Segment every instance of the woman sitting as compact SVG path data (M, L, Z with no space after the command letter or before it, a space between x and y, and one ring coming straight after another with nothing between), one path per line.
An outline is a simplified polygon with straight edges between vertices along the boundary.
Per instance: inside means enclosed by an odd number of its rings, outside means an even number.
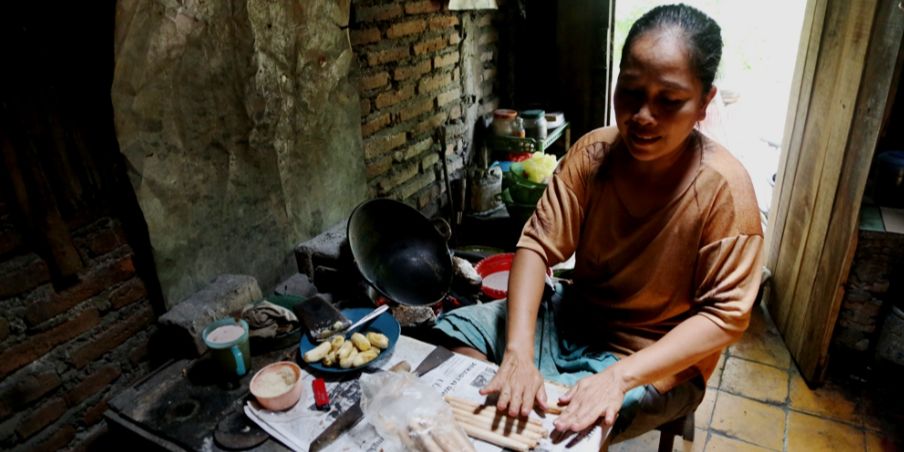
M603 419L618 441L633 437L692 412L703 398L706 380L716 367L721 351L746 330L759 284L763 238L755 195L747 172L727 150L695 129L716 92L713 82L721 56L722 43L719 26L702 12L682 4L654 8L633 24L626 41L614 96L617 128L600 128L583 136L560 163L535 212L522 231L509 280L508 300L453 310L438 321L437 328L459 346L456 351L500 363L499 371L481 393L498 395L497 408L525 417L533 407L547 408L544 378L573 386L557 403L565 407L555 423L556 430L579 432ZM575 255L573 283L558 296L543 298L546 269Z

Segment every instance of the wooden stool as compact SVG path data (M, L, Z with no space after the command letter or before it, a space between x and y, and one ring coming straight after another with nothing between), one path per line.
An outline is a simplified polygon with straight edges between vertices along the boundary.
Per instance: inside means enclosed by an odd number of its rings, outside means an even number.
M657 428L660 432L660 438L658 452L669 452L673 450L674 437L678 435L682 436L687 441L693 441L695 425L694 420L694 411L682 417L674 420L662 425Z
M695 422L694 411L685 416L666 423L656 428L660 433L660 439L658 449L659 452L671 452L673 448L675 435L681 435L687 441L693 441L694 437ZM600 446L599 452L608 452L613 437L607 437Z

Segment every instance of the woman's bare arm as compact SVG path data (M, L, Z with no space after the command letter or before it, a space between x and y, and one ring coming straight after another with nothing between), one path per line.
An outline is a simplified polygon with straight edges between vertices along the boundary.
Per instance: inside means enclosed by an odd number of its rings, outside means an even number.
M481 390L481 394L499 393L497 404L498 410L507 410L511 416L526 416L533 407L535 401L544 409L546 404L546 396L542 378L534 363L534 342L537 316L545 284L546 264L542 257L534 251L522 248L517 250L509 277L507 312L506 347L500 367L492 381Z

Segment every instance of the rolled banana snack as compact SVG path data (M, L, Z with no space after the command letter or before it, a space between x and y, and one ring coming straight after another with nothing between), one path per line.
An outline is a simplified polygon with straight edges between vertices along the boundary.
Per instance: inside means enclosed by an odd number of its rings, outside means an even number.
M359 367L364 365L368 363L374 359L379 355L379 350L374 348L366 351L359 352L354 358L353 361L353 367Z
M366 336L367 339L371 345L380 349L384 350L388 348L389 342L388 337L383 334L375 332L368 332Z
M357 332L352 335L350 339L354 344L357 349L362 352L367 351L371 349L371 344L363 334Z
M310 363L319 361L325 357L331 350L331 343L326 341L319 344L318 346L304 354L303 357L304 361Z

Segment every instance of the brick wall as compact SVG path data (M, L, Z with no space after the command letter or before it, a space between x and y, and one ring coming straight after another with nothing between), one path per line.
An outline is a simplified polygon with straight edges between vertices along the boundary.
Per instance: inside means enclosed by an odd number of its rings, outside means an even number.
M369 197L390 197L408 202L425 212L436 211L444 196L438 129L445 128L446 145L442 152L451 178L460 178L468 156L477 117L497 108L498 101L494 93L497 55L497 33L494 27L495 11L459 12L445 10L446 1L394 1L362 0L353 3L350 37L359 65L358 79L362 113L361 124L366 162Z
M144 283L136 275L132 249L128 244L120 222L108 216L78 220L80 224L67 224L83 265L75 280L63 287L54 287L48 263L31 249L14 223L11 208L0 199L0 449L19 448L25 450L55 450L68 446L84 449L107 430L102 418L108 399L148 370L148 343L156 317L147 296Z
M901 250L904 250L904 235L891 233L861 230L859 234L857 247L845 288L844 298L833 336L832 346L855 352L864 352L873 348L878 328L891 305L891 287L895 271L902 271L897 266L904 264L901 260Z

